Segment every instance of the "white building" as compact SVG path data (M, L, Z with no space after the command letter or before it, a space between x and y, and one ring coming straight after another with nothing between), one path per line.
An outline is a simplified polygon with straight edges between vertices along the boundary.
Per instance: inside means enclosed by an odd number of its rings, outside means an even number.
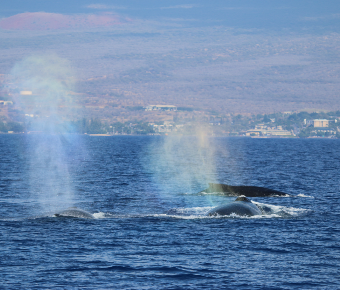
M316 127L328 127L329 125L329 121L325 119L314 119L313 122L313 126Z

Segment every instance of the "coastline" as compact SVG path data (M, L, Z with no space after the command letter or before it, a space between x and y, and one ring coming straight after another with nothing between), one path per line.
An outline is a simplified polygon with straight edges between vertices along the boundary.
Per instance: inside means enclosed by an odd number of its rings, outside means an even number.
M263 139L336 139L334 140L339 139L334 136L325 137L315 136L304 137L294 136L256 136L228 135L210 135L206 136L209 138L213 137L220 138L240 138ZM93 137L103 137L126 136L182 136L190 136L192 137L197 135L172 134L159 134L155 133L151 134L90 134L84 133L86 134L74 133L61 133L59 134L76 135L81 135ZM34 135L47 134L43 132L38 132L36 131L34 132L31 131L27 132L0 132L0 135ZM59 135L57 134L52 134L55 135Z

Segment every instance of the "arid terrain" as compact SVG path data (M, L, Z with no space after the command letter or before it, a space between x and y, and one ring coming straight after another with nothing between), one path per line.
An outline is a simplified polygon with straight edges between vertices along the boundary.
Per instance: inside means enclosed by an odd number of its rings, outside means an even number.
M22 90L35 91L28 85L23 87L15 83L12 69L30 56L41 57L55 55L68 62L73 71L72 76L68 75L64 79L71 77L75 85L68 93L74 99L73 108L74 118L84 116L113 121L125 121L131 119L138 119L148 121L171 118L172 114L145 112L139 108L150 104L171 105L190 108L193 112L184 112L192 119L195 115L262 114L290 111L340 110L340 38L338 33L331 29L320 32L312 29L288 30L243 29L221 25L201 26L189 25L183 20L170 19L161 21L130 18L116 14L98 14L94 16L64 16L60 14L36 13L24 13L3 19L0 23L0 76L2 85L0 99L12 99L14 90L18 91ZM311 20L305 20L307 27ZM61 23L67 21L68 25Z

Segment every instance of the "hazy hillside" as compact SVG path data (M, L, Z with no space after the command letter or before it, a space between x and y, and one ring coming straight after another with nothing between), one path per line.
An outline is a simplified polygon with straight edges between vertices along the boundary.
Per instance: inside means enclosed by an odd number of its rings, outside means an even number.
M14 64L28 56L54 54L69 60L74 69L77 82L76 92L90 103L114 104L112 108L123 105L142 106L149 104L170 104L226 113L264 113L308 109L321 109L332 110L340 108L340 55L339 20L335 9L325 8L318 11L317 2L304 10L302 6L288 7L273 4L266 7L263 0L256 13L249 1L243 1L239 8L218 1L214 9L208 7L205 12L202 2L191 2L186 6L170 5L168 0L155 5L153 13L144 11L140 5L132 8L133 1L128 1L125 7L102 5L82 5L81 12L87 11L97 16L69 16L70 25L59 27L54 22L61 18L53 18L53 25L46 24L47 30L34 28L32 17L41 15L29 13L30 25L23 30L14 25L17 16L4 15L1 23L8 23L0 31L0 74L10 74ZM110 22L90 22L86 19L100 19L106 13L115 11ZM54 7L49 12L63 13Z

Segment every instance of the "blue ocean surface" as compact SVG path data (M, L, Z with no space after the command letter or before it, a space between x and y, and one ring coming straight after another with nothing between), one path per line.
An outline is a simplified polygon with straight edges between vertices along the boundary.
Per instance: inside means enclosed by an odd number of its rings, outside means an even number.
M0 270L0 288L9 289L268 289L340 289L340 241L340 197L340 140L320 139L280 139L210 138L171 136L118 136L104 137L69 135L19 135L1 134L0 139ZM210 181L234 185L246 185L261 186L285 192L290 196L250 198L256 205L269 207L272 213L249 217L236 216L209 217L205 214L216 206L234 201L235 197L204 193ZM55 213L69 207L77 207L92 214L94 219L55 217Z

